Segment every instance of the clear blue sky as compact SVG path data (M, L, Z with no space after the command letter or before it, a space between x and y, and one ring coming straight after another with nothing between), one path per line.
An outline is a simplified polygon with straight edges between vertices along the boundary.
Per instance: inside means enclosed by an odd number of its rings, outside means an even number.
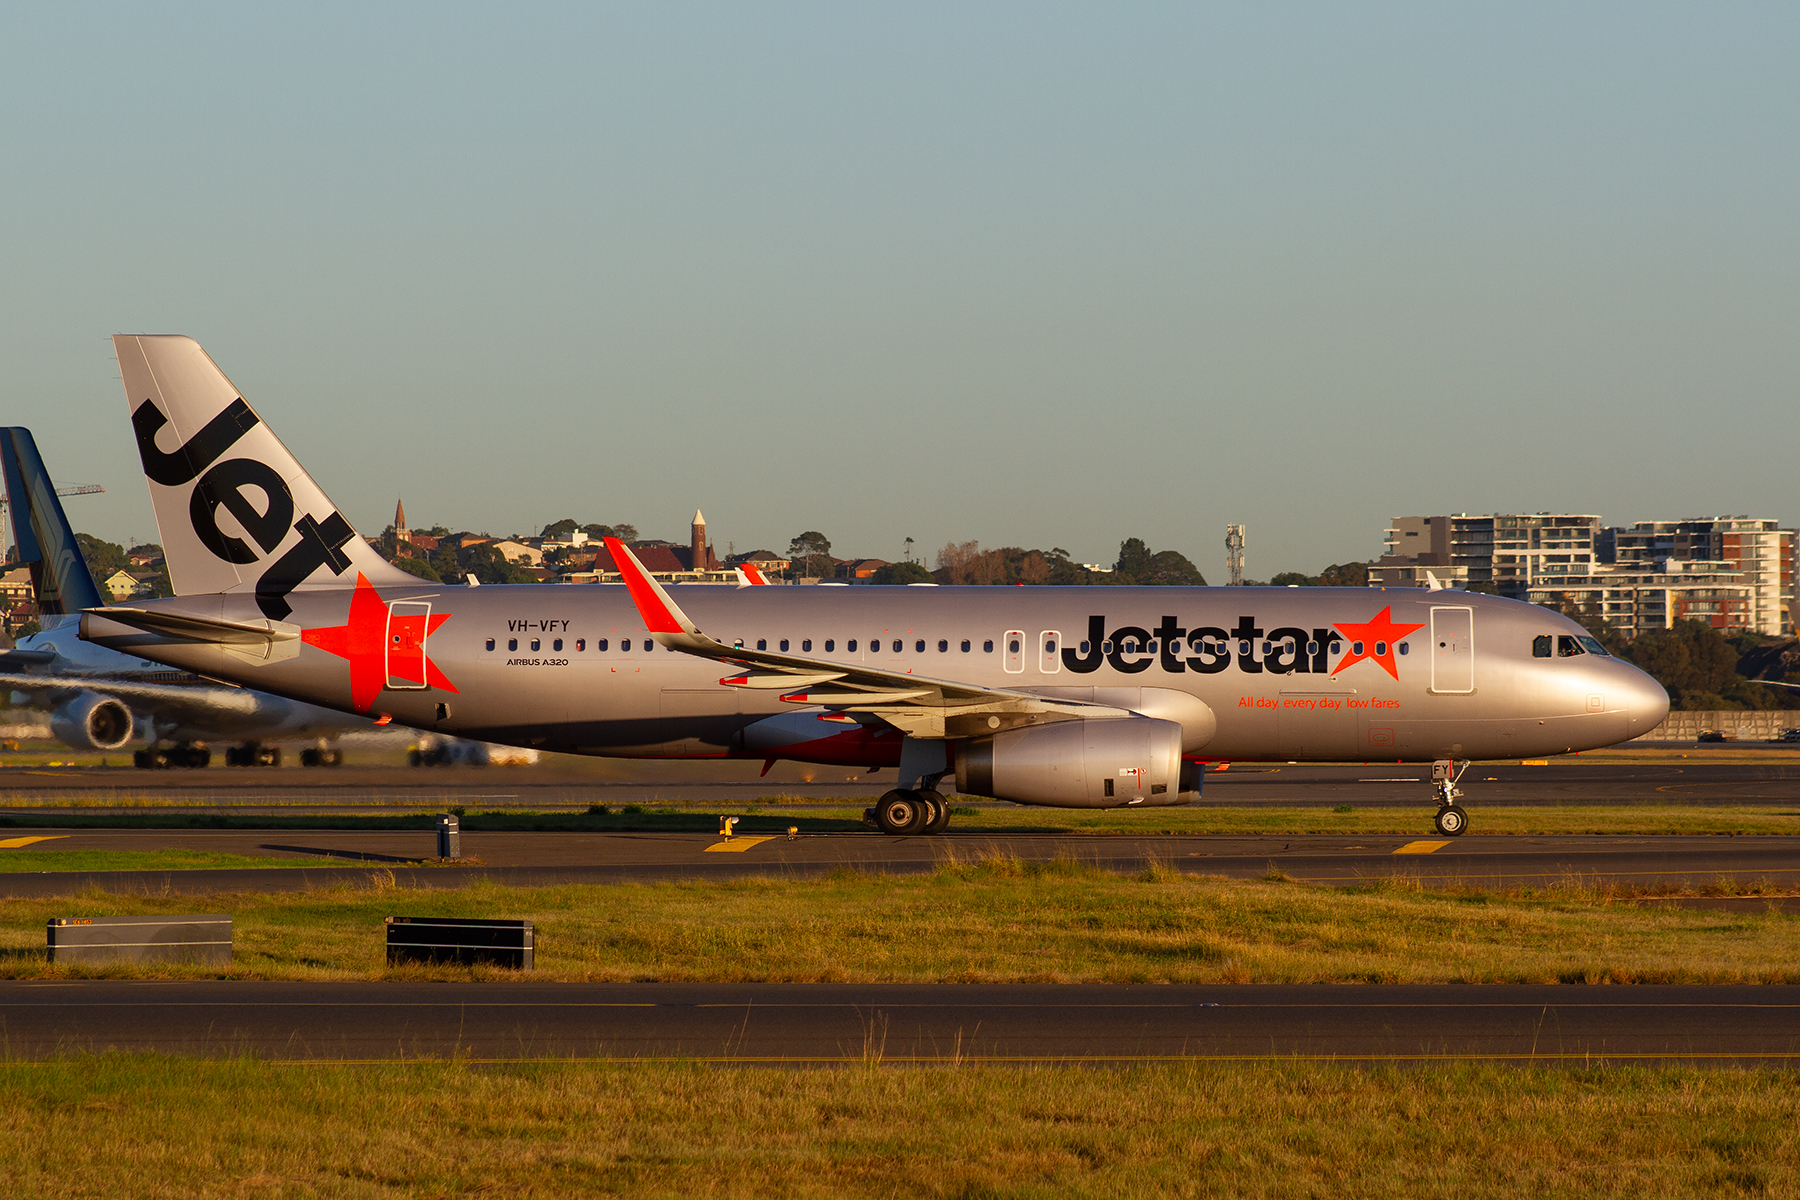
M843 553L898 558L904 538L1065 547L1080 559L1110 561L1126 535L1185 552L1216 580L1226 521L1247 523L1252 576L1374 555L1391 515L1555 509L1598 512L1614 521L1733 511L1800 520L1793 452L1800 367L1799 9L1792 5L1354 5L293 6L9 6L0 10L0 420L33 426L56 477L110 488L69 504L78 526L117 539L154 534L107 338L115 332L183 332L199 339L361 529L379 531L402 493L413 523L521 532L567 515L679 539L699 505L720 545L775 548L816 527Z

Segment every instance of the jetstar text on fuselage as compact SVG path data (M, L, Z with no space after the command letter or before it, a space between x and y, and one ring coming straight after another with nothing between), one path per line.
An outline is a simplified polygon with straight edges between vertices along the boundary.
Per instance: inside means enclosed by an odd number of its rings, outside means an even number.
M1105 615L1089 615L1087 637L1077 646L1064 646L1061 651L1062 666L1076 673L1096 672L1103 663L1122 673L1138 673L1158 665L1163 672L1214 674L1232 667L1249 674L1335 674L1365 659L1373 662L1397 680L1396 654L1407 654L1406 637L1425 626L1392 622L1388 606L1368 622L1334 622L1330 627L1304 628L1290 626L1263 629L1254 616L1241 616L1232 630L1214 626L1184 628L1175 616L1165 614L1154 628L1124 624L1108 631ZM1332 656L1340 656L1334 668Z

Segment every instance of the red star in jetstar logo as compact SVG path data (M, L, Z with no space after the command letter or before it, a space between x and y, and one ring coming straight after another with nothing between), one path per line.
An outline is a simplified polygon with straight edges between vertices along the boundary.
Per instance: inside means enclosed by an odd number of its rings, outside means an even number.
M1360 624L1335 623L1334 627L1350 642L1350 649L1332 672L1333 676L1362 659L1372 659L1397 681L1398 677L1394 659L1394 649L1398 641L1415 631L1424 628L1424 624L1395 624L1390 620L1390 607L1384 607L1372 621Z
M452 615L395 615L360 571L345 625L302 631L303 642L348 660L350 667L351 703L354 710L368 712L390 678L415 685L422 682L433 688L456 693L456 689L424 652L428 636Z

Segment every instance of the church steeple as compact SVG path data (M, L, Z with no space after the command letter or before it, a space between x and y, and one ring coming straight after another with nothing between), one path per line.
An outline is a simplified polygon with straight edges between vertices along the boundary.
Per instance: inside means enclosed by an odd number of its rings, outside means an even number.
M397 501L396 514L390 543L386 548L391 558L399 555L401 546L410 542L410 530L407 525L403 501Z

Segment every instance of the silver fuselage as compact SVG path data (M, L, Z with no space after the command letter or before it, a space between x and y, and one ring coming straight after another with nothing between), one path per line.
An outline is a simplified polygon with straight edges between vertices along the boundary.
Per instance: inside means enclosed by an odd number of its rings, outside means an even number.
M1419 589L1036 587L683 587L671 592L702 630L724 642L1070 700L1092 701L1183 722L1183 753L1198 760L1406 761L1540 756L1609 745L1649 732L1668 712L1668 696L1654 680L1626 662L1598 654L1534 657L1534 637L1573 638L1585 631L1552 610L1496 597ZM289 594L290 624L308 632L296 651L258 661L211 644L146 633L92 615L85 636L123 652L296 700L468 738L591 755L661 757L753 757L884 765L897 759L899 739L767 692L724 686L720 664L653 645L625 587L549 585L468 588L433 586L379 588L380 605L352 612L351 587L299 588ZM250 623L263 617L252 594L239 592L141 602L135 606ZM387 627L395 611L414 615L424 646Z

